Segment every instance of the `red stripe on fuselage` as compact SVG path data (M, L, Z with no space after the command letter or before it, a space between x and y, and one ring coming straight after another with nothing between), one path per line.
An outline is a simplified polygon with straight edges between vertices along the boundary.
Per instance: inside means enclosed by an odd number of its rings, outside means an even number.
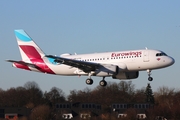
M44 73L55 74L45 63L36 49L32 46L24 45L20 45L20 47L28 57L32 63L39 67L40 68L36 68L39 70Z

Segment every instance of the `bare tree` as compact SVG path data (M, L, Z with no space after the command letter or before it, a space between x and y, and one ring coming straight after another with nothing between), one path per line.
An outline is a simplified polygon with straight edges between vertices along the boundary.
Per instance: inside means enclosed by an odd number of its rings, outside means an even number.
M38 88L39 90L39 87L37 83L33 81L29 81L24 84L24 88L28 89L26 90Z
M25 85L24 86L27 92L26 96L27 98L28 103L31 103L35 105L35 106L41 104L42 104L43 93L42 92L39 87L37 83L33 81L34 82L29 82L25 83Z
M50 118L50 112L51 114L49 106L45 105L40 105L36 107L32 110L30 117L30 120L49 120Z
M127 109L126 112L127 116L124 118L127 120L137 120L137 115L136 117L137 113L135 109Z
M175 90L174 88L170 88L163 86L162 88L161 86L155 94L155 99L156 103L155 110L157 112L154 112L158 115L159 115L163 116L167 118L171 118L173 117L172 113L176 112L173 110L175 103L174 105L174 100L173 100L174 98Z
M70 93L70 95L68 95L68 101L71 102L93 102L94 99L92 95L91 89L87 88L83 89L85 90L77 90L79 91L75 90L71 90Z
M138 89L136 90L134 96L133 94L133 98L132 102L137 103L141 103L145 102L146 97L144 93L145 92L145 88L141 88L143 89Z
M44 96L46 100L49 100L47 101L51 104L49 105L55 105L57 103L65 102L65 94L64 93L61 89L54 87L53 88L52 87L50 91L45 93Z
M123 81L122 81L118 84L120 91L126 92L131 95L134 93L135 85L131 83L133 82L131 81L127 81L129 82Z
M25 97L21 98L19 97L25 94L25 91L23 90L18 89L14 88L11 88L6 91L2 91L0 94L1 94L1 99L2 97L1 102L2 106L10 106L17 107L22 106L26 104L26 102L24 98Z

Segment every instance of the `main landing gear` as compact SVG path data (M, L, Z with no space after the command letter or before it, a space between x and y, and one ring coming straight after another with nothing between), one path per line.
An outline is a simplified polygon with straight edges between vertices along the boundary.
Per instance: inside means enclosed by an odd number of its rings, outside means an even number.
M102 79L99 83L100 86L104 86L103 87L107 85L107 82L105 81L105 77L103 77L103 81ZM86 84L91 85L93 84L93 81L90 76L86 81Z
M151 77L151 70L147 69L148 76L148 80L151 81L154 79Z
M106 78L104 77L103 76L103 81L102 79L99 83L100 86L106 86L107 84L108 83L104 80Z
M88 74L89 78L86 80L86 84L91 85L93 84L93 80L91 78L92 73L90 73Z
M93 84L93 80L90 78L89 77L86 81L86 84L91 85Z

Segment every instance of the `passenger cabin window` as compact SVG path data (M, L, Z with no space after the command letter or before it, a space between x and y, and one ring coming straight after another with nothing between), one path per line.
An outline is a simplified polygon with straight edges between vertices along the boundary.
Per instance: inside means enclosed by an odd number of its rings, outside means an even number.
M167 56L167 54L166 54L162 52L163 53L157 53L156 56Z

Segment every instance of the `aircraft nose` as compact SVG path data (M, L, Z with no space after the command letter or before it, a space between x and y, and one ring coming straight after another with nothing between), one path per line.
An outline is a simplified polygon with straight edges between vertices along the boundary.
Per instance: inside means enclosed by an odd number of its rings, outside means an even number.
M169 58L169 65L173 65L175 62L174 58L170 57Z

